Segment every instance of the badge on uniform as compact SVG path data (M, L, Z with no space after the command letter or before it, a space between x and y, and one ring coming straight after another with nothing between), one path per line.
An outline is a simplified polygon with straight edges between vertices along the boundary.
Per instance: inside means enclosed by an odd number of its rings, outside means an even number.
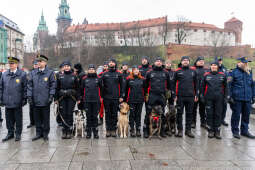
M46 77L45 76L44 81L48 81L48 77Z
M20 79L16 79L16 83L20 83Z

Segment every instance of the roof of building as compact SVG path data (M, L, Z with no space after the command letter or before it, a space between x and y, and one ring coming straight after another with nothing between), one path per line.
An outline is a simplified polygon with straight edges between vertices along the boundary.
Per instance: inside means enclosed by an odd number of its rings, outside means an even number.
M162 17L158 18L144 20L141 20L129 22L117 23L101 23L89 24L73 25L67 28L66 32L69 33L71 33L80 30L91 32L98 31L104 31L108 30L113 31L125 29L131 29L139 27L140 28L148 27L152 27L164 24L167 20L167 17Z
M167 17L162 17L158 18L144 20L141 20L129 22L117 23L105 23L85 24L81 24L69 26L66 30L66 33L73 33L79 31L93 32L100 31L118 31L124 29L128 30L129 29L134 29L138 27L141 28L152 27L162 25L166 23L167 19ZM227 32L234 32L231 30L220 28L212 24L201 23L191 22L185 22L186 26L184 27L195 29L201 29L218 31ZM167 22L170 27L172 26L175 27L182 22ZM234 21L233 17L231 21Z
M25 34L23 33L22 33L20 29L16 23L4 16L0 14L0 20L2 20L5 26L16 31L17 32L18 32L23 35Z
M243 22L238 19L234 17L227 21L228 22Z

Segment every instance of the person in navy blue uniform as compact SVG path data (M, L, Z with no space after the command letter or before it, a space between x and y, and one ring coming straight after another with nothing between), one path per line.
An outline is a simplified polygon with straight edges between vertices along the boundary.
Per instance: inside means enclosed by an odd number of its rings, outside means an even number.
M60 116L63 120L62 121L63 126L62 133L62 139L71 139L72 135L73 117L73 111L76 103L79 99L79 91L80 83L78 78L75 74L71 69L72 64L68 61L65 61L62 63L63 67L63 72L58 75L57 79L57 83L55 99L55 103L59 103Z
M205 106L203 102L201 102L200 97L200 90L198 96L198 101L196 102L194 102L193 113L192 128L194 128L196 127L197 113L198 106L199 106L200 124L200 125L202 128L206 128L206 119ZM194 64L194 66L197 76L198 86L198 90L201 86L201 84L203 77L203 76L207 71L208 73L208 69L204 67L204 57L202 56L198 56Z
M83 77L81 84L81 102L83 102L84 108L86 112L87 127L87 131L86 138L89 139L91 138L93 132L93 136L96 140L97 139L99 138L98 131L97 126L98 128L98 115L100 107L101 93L102 85L101 81L97 75L95 65L91 64L89 64L87 76Z
M143 132L144 138L148 138L149 136L149 126L150 124L149 117L151 113L152 109L152 107L156 105L160 105L163 109L163 113L164 113L164 109L166 105L166 100L167 100L166 96L166 92L169 90L172 91L171 87L170 80L168 72L164 69L163 63L163 59L160 57L156 57L156 58L151 70L146 73L145 81L146 91L147 91L146 96L146 100L148 104L146 114L144 119L144 123ZM166 137L165 130L164 126L161 126L161 130L160 132L161 137ZM165 116L161 114L162 118L162 123L165 123Z
M32 138L32 142L39 139L43 137L44 141L48 141L48 135L50 131L50 106L54 99L55 92L56 86L56 77L54 71L49 69L47 65L48 58L46 56L42 55L38 55L37 57L38 65L38 69L30 73L28 83L27 95L29 104L33 105L34 107L34 114L36 129L36 136Z
M102 85L102 96L105 109L106 131L106 137L116 137L117 121L118 109L119 103L123 101L123 79L122 75L117 69L117 64L116 60L112 58L112 59L109 60L108 66L109 66L108 70L101 75Z
M130 136L133 137L141 137L141 131L140 133L141 125L141 117L142 109L145 98L145 79L142 77L140 72L138 66L134 66L132 67L132 71L130 74L126 79L125 86L124 84L125 94L125 98L124 100L129 104L130 108L129 120L130 130Z
M4 142L14 138L14 132L15 134L15 141L19 141L21 140L21 136L23 124L23 117L22 108L27 102L27 80L26 73L19 69L18 67L19 59L15 57L9 57L8 60L10 68L5 72L3 74L0 81L0 104L4 106L5 106L6 124L8 131L7 135L2 141Z
M229 74L227 69L223 64L223 58L222 56L218 58L216 56L216 60L218 61L219 68L219 72L223 72L228 78L228 74ZM227 103L225 100L224 103L222 113L222 125L224 126L228 126L228 124L225 120L226 115L227 111Z
M174 75L174 84L176 91L174 96L176 96L177 110L177 126L178 132L175 137L182 137L183 135L183 124L182 126L183 118L183 113L185 107L186 120L186 122L185 129L186 127L185 133L188 137L193 138L195 137L191 130L193 111L194 102L198 102L198 87L197 76L196 72L194 68L190 67L190 61L189 56L183 56L181 59L181 67L179 67L176 71Z
M35 125L34 116L34 109L33 105L29 105L29 110L30 124L26 127L29 128L30 128L34 126ZM38 63L35 59L35 61L33 61L33 69L29 72L31 72L37 69L38 67Z
M227 101L228 92L227 79L226 75L222 72L219 72L218 62L216 61L215 61L211 63L210 71L205 73L201 82L201 88L200 99L202 103L205 103L206 107L207 118L208 132L208 137L211 138L215 137L217 139L221 139L220 131L221 123L221 115L223 107L223 100Z
M251 106L255 101L255 91L254 82L252 76L252 72L249 68L248 66L248 62L249 62L247 57L240 57L242 58L238 58L238 62L237 66L229 75L228 81L229 83L229 92L230 97L229 101L231 105L232 112L231 121L231 129L234 137L238 139L241 139L240 134L249 138L255 139L255 136L250 133L249 130L249 123ZM240 129L241 133L239 131L239 123L241 125ZM241 124L240 122L240 118L241 120Z

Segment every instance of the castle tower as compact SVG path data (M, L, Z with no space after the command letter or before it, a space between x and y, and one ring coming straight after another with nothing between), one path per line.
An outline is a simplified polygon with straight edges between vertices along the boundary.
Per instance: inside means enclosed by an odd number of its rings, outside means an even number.
M58 26L57 33L57 37L59 37L64 33L65 29L71 25L72 21L69 10L69 5L68 5L66 0L61 0L61 4L59 6L59 12L57 20L56 19Z
M43 10L41 16L39 23L39 25L38 25L36 33L34 35L33 39L33 43L34 51L39 51L44 46L46 39L48 35L48 28L43 14Z
M242 28L243 24L242 21L238 20L237 18L233 17L233 18L224 23L224 28L227 29L234 31L235 33L236 38L235 39L236 45L241 45L242 41Z

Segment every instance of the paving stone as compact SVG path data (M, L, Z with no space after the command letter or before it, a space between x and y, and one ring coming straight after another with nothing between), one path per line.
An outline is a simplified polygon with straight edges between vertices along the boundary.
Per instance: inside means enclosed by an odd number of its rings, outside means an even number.
M175 161L167 160L132 160L130 161L132 168L132 170L163 170L182 170L182 168L178 166L176 162Z
M111 160L130 160L134 159L131 152L129 147L127 146L117 146L115 147L109 147L110 155Z

